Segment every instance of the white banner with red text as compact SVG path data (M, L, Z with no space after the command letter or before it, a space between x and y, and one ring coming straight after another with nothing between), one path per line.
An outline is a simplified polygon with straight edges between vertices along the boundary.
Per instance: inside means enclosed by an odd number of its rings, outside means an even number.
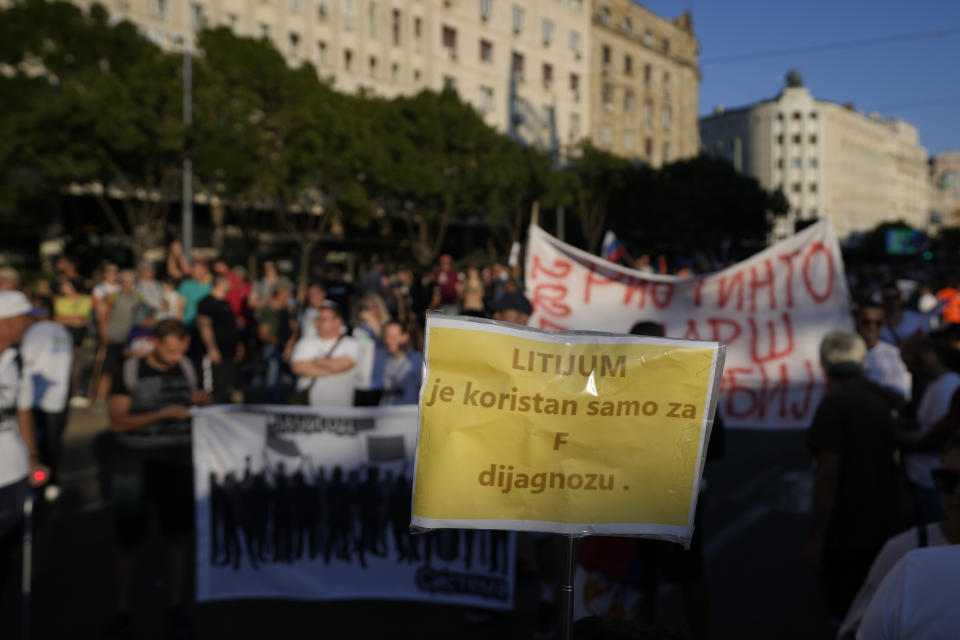
M197 601L268 598L304 600L386 599L423 601L504 610L513 608L515 536L512 532L448 530L416 535L410 532L413 462L417 442L417 405L376 408L335 408L227 405L193 410L193 457L196 515Z
M528 324L542 329L626 332L637 322L647 320L663 324L667 337L724 342L727 348L718 409L729 427L804 428L810 423L824 387L824 376L819 361L819 343L830 329L853 329L849 295L841 253L830 220L825 219L745 260L716 273L687 277L651 274L616 265L562 242L535 226L530 228L526 257L526 294L535 308Z

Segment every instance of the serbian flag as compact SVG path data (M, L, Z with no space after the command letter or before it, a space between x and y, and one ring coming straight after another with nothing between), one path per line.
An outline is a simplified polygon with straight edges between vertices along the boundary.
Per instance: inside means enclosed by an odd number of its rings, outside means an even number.
M602 257L607 261L616 262L626 255L626 249L618 239L612 230L608 230L605 235L602 245Z

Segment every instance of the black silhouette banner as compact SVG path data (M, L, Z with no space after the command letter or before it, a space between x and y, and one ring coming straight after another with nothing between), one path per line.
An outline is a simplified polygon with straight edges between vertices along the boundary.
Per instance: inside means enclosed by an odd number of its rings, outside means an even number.
M417 434L417 406L375 408L332 408L228 405L196 410L193 415L193 449L196 501L197 599L201 601L254 598L276 598L306 600L381 599L426 601L496 609L512 609L514 597L515 536L512 532L444 530L420 535L410 533L411 482Z

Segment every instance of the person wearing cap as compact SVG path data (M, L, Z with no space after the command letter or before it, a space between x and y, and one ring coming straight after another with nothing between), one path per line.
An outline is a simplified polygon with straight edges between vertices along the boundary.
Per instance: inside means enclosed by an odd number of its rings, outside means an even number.
M49 310L38 308L31 314L32 322L26 330L20 345L22 368L17 410L32 412L40 460L50 468L50 478L44 492L45 500L54 501L60 496L58 476L62 437L67 425L68 405L73 357L73 340L66 328L60 324L49 319Z
M18 558L23 522L24 505L30 486L42 486L49 472L40 462L31 412L18 410L18 392L21 374L20 355L17 347L28 325L32 307L24 294L17 291L1 291L0 296L0 603L5 601L6 590L18 587L19 563ZM4 628L13 631L12 636L16 636L17 620L9 621L5 615Z
M493 315L493 319L522 325L526 325L533 311L531 302L521 293L514 291L505 293L492 304Z
M819 574L823 593L829 613L837 620L842 619L867 574L871 563L886 541L898 528L898 476L894 462L895 426L888 405L864 376L862 366L867 350L864 340L855 333L838 330L827 334L821 342L820 360L828 379L827 392L819 403L807 436L807 446L816 463L814 478L810 533L804 548L804 555L809 567Z

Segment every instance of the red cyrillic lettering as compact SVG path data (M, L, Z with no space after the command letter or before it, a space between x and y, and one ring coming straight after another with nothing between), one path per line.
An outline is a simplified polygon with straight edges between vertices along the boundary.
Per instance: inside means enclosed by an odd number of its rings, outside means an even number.
M784 312L781 317L786 335L786 345L781 350L777 351L777 329L774 320L767 321L767 326L769 333L769 350L767 354L761 356L759 348L759 332L755 318L748 318L751 335L751 358L755 363L759 364L790 355L794 350L794 342L791 315Z
M831 297L834 284L834 271L833 267L832 256L828 248L820 242L816 242L811 245L809 252L805 256L802 268L802 275L805 287L813 300L819 303L825 301ZM821 294L814 290L810 274L810 264L813 256L818 252L822 253L826 258L827 280L827 284L825 292Z
M542 310L549 315L557 317L565 317L571 314L571 308L565 302L568 291L564 285L558 284L541 283L535 286L532 303L537 310Z
M531 281L537 279L538 273L542 273L555 279L563 279L569 274L572 268L572 263L558 259L554 261L553 266L554 270L550 270L542 265L539 255L535 254L532 257L532 265L530 277Z
M729 279L729 289L727 286L728 277L719 277L717 300L717 308L724 308L732 295L735 288L737 292L737 301L736 310L742 310L743 306L743 272L739 271Z
M659 309L663 309L670 305L675 289L675 285L673 283L665 282L653 282L651 285L652 300L655 306ZM661 300L657 293L662 290L665 291L665 298Z
M701 339L698 332L696 322L694 319L687 319L687 327L682 339L688 339L699 340Z
M742 331L739 323L733 320L722 318L709 318L708 321L712 328L712 340L729 344L733 343L740 335ZM731 333L725 337L721 333L721 326L725 326L731 328Z
M591 300L591 289L593 285L598 285L603 286L615 283L616 281L602 276L599 278L594 278L595 273L594 269L587 270L584 292L584 303L589 303Z
M793 265L793 259L801 254L803 250L796 250L796 251L785 254L778 257L779 260L785 262L787 265L786 292L786 304L787 308L793 308L793 276L794 272Z
M776 295L775 286L776 282L771 261L768 259L763 261L766 272L766 278L762 279L758 279L756 266L751 266L750 271L750 308L751 312L756 312L756 294L759 289L766 288L769 301L770 309L776 309Z

